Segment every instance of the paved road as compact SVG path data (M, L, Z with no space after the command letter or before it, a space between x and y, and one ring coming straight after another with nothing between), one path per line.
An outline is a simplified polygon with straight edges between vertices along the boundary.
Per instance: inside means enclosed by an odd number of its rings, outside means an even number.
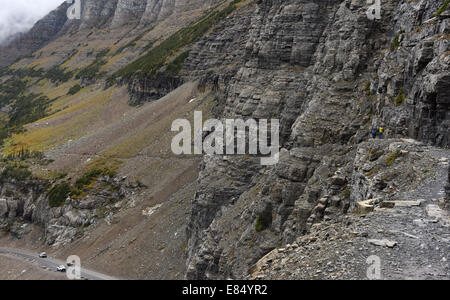
M49 257L44 259L39 257L39 254L23 250L8 248L0 248L0 255L12 256L20 259L28 263L32 264L36 264L47 270L51 272L55 272L57 267L61 265L65 265L67 264L63 261ZM101 273L81 268L81 275L82 279L93 280L118 280L118 279Z

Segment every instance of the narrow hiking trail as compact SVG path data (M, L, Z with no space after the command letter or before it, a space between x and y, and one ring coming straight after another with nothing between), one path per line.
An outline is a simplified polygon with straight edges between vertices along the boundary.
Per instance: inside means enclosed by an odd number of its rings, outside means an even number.
M394 239L398 244L398 251L390 251L391 255L384 255L386 261L385 268L385 279L450 279L449 257L450 249L450 216L448 212L440 209L438 205L440 199L445 196L445 186L447 182L448 170L448 160L440 163L435 171L436 175L425 180L417 189L400 194L396 199L407 201L421 201L421 206L409 206L397 208L373 216L372 224L382 224L390 239ZM428 153L438 160L449 157L449 150L439 150L434 148Z
M299 238L293 243L272 251L257 263L251 271L250 279L344 279L348 280L359 279L380 279L384 280L403 279L427 279L446 280L450 279L449 257L450 249L450 215L448 211L441 210L438 203L445 195L444 188L447 183L448 165L450 158L450 151L427 146L426 153L439 162L436 166L429 170L430 175L414 189L398 193L391 199L395 204L395 208L376 208L374 212L363 215L351 214L343 215L336 219L328 219L313 226L308 234Z

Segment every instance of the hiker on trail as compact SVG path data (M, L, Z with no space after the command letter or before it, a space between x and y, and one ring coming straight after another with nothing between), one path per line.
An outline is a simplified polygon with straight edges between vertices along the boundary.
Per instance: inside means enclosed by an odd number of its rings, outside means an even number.
M377 130L374 128L372 128L371 133L373 139L375 139L377 136Z
M382 139L384 138L384 128L380 127L379 130L379 138Z

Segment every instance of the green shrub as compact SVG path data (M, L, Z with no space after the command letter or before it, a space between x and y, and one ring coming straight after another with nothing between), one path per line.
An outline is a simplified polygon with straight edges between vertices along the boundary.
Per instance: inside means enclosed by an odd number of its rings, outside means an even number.
M265 230L270 227L271 223L271 220L268 220L260 216L259 215L256 219L255 227L255 231L257 232L261 232Z
M0 175L0 181L3 182L8 179L14 179L18 181L23 181L32 177L32 173L28 168L27 166L21 165L7 165L6 167Z
M392 153L387 156L385 161L386 161L387 166L392 166L395 162L398 157L399 153L400 152L396 151Z
M435 15L436 17L440 15L445 11L446 11L450 3L450 0L445 0L445 1L442 6L437 10L439 11L436 11Z
M58 66L55 66L46 72L44 77L50 80L51 82L56 83L64 83L70 80L73 76L73 72L70 71L66 72L66 68L62 69Z
M391 43L391 51L393 51L397 50L400 46L400 40L401 36L404 32L403 28L402 30L401 28L400 30L396 35L392 42Z
M77 180L75 184L75 187L80 190L84 188L86 186L90 185L95 179L103 174L103 170L95 169L93 169L85 174L85 175Z
M14 161L24 161L30 159L40 162L44 161L46 159L44 154L42 152L36 151L30 151L29 149L22 147L19 151L10 153L8 155L4 155L2 159L2 161L8 163Z
M52 188L48 195L48 198L50 207L58 207L63 206L65 202L71 191L71 189L70 185L66 182L59 184Z
M5 118L5 121L0 123L0 144L13 133L18 133L23 131L23 125L36 121L46 116L47 116L47 110L50 103L50 99L42 94L26 93L27 87L27 82L22 78L28 76L39 76L44 73L41 69L37 70L28 68L30 69L14 70L10 70L11 78L1 84L0 85L0 107L10 105L10 109L8 113L8 118Z
M151 78L156 76L160 68L164 66L173 55L179 52L182 48L195 42L205 34L210 29L224 19L237 8L237 3L241 2L241 0L234 0L229 6L222 10L217 12L212 12L197 22L195 22L175 33L158 45L152 49L146 54L113 74L108 80L108 82L112 82L116 78L121 78L123 81L128 79L139 71L142 71L140 76L147 76ZM175 64L174 69L178 68Z
M60 172L56 174L55 179L59 180L64 178L67 177L68 173L66 172Z
M106 206L102 206L102 207L96 209L96 214L99 219L103 219L108 215L109 211L107 207Z
M371 83L372 82L368 81L364 83L364 91L368 94L370 94L371 84Z
M0 77L1 77L8 74L10 70L8 69L10 68L5 67L7 68L4 68L0 69Z
M27 86L26 82L21 79L20 79L13 77L8 80L0 85L0 106L4 106L10 104L24 93L27 87Z
M142 33L138 36L128 43L126 45L122 46L114 52L113 56L117 55L123 52L126 48L130 48L135 47L138 41L140 41L149 30L146 30L146 31ZM120 42L119 40L117 43Z
M10 105L10 109L8 113L8 117L5 121L0 123L0 144L13 133L17 133L23 131L23 125L33 122L47 116L47 110L51 101L47 97L40 94L33 94L35 93L26 94L27 86L26 81L20 78L16 78L15 76L26 76L37 75L41 73L41 70L27 69L22 70L17 70L12 73L12 77L0 85L0 107Z
M106 56L110 50L108 49L104 49L96 55L96 59L90 64L78 72L75 78L78 79L86 79L90 80L94 79L103 75L103 73L100 73L100 68L108 62L104 59L104 56Z
M43 69L37 69L37 70L33 68L22 68L24 69L19 69L9 70L9 75L13 75L19 77L19 78L30 77L35 77L39 78L43 76L44 74L44 73Z
M102 58L108 54L110 50L111 49L107 48L100 51L100 52L96 54L96 59L98 60Z
M49 105L50 101L47 97L37 94L30 94L23 96L19 96L13 104L10 112L9 113L9 118L8 127L17 127L34 122L47 116L47 109Z
M178 74L181 70L184 62L188 57L189 55L189 51L187 51L181 54L176 58L167 66L166 71L173 75L174 75Z
M399 106L404 103L407 97L404 92L404 91L403 87L402 87L399 92L399 94L395 97L394 101L396 106Z
M343 194L345 198L346 199L350 199L351 195L351 191L349 189L345 189L347 190L344 190Z
M76 85L70 88L69 92L68 90L68 95L74 95L78 93L82 88L79 84Z

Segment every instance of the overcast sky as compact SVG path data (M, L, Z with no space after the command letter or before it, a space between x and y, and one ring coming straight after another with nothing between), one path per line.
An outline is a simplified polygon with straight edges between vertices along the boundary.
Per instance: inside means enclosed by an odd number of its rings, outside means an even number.
M36 22L52 10L58 7L65 0L0 0L0 43L6 39L6 37L19 32L23 32L31 28L34 24Z

